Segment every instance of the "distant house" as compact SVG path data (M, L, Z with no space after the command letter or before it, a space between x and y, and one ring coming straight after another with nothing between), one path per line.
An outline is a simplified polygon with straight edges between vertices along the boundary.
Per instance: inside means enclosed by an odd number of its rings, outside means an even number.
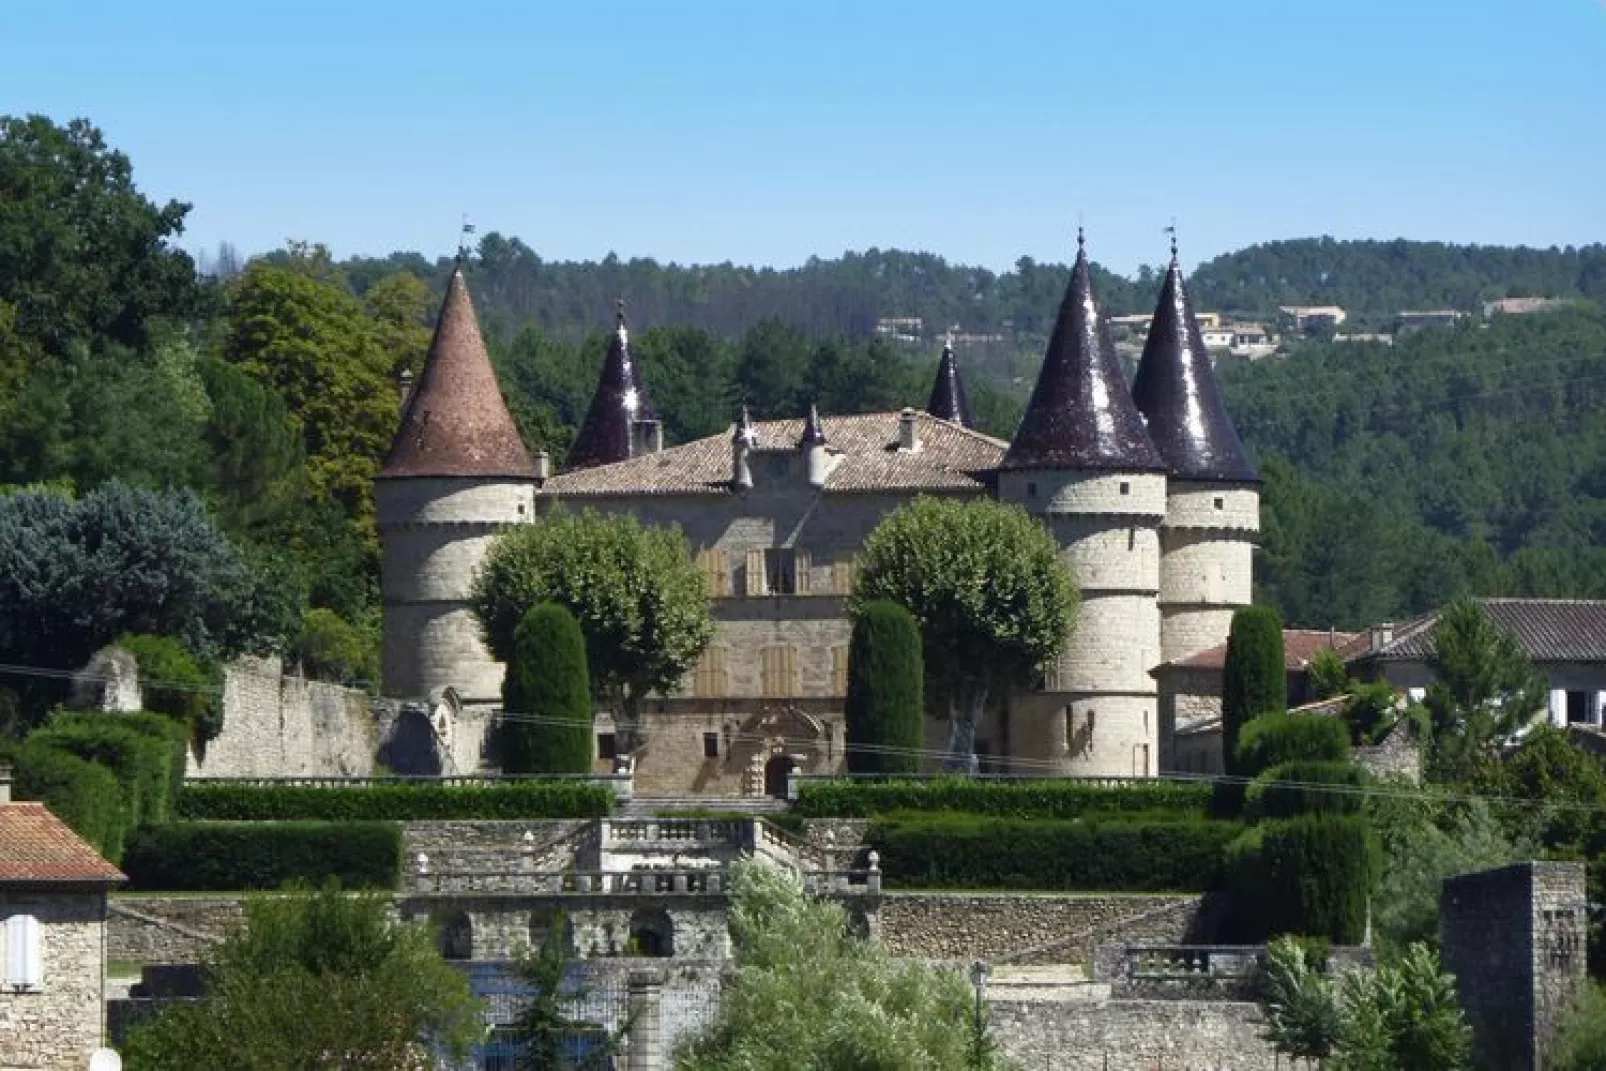
M1394 335L1387 333L1363 332L1334 333L1331 341L1335 343L1375 343L1387 346L1392 346L1394 342Z
M1451 309L1439 309L1437 310L1421 310L1403 311L1398 314L1396 320L1396 334L1404 334L1430 327L1443 327L1452 326L1467 315L1466 313Z
M1606 705L1606 600L1491 598L1476 602L1495 623L1512 634L1549 686L1549 721L1556 726L1579 725L1601 726ZM1353 675L1388 681L1418 700L1423 697L1432 678L1430 663L1439 611L1399 625L1379 624L1368 631L1365 642L1344 651Z
M108 891L126 878L40 803L10 801L10 768L0 767L0 1068L81 1071L102 1043L105 1000L105 925Z
M1322 328L1332 328L1344 323L1347 318L1347 310L1337 306L1280 306L1279 310L1282 320L1298 332Z
M1547 312L1573 304L1570 299L1529 297L1513 297L1484 302L1482 310L1485 319L1500 315L1523 315Z
M1251 323L1233 323L1224 326L1230 332L1229 351L1235 356L1256 359L1269 355L1276 350L1276 341L1262 325Z
M1221 722L1222 681L1226 657L1226 644L1222 644L1159 666L1151 672L1158 683L1160 740L1159 773L1223 773ZM1320 650L1336 648L1342 651L1362 638L1362 634L1320 630L1284 630L1284 659L1289 705L1299 705L1311 698L1308 680L1309 663Z

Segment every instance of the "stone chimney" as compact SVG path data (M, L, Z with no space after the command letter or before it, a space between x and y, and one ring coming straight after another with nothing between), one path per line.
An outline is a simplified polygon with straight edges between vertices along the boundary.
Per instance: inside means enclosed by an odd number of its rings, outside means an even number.
M11 802L12 796L12 771L10 765L0 764L0 804L5 804Z
M397 384L399 396L400 408L405 411L412 394L414 383L413 373L404 366L397 374Z
M805 423L799 446L805 454L808 480L809 484L816 488L823 488L829 476L831 465L826 445L825 433L815 405L811 404Z
M911 408L905 408L901 411L899 425L899 449L903 452L913 453L919 450L921 445L918 437L917 418L915 410Z
M1396 629L1392 622L1384 622L1373 626L1370 631L1370 639L1369 648L1370 652L1375 653L1392 643Z
M551 478L552 466L550 453L542 449L535 455L534 464L535 478L539 481L543 482Z
M732 483L735 488L742 491L751 490L754 485L750 455L757 442L757 433L745 403L741 408L732 436Z
M637 419L631 423L631 443L630 454L635 457L659 453L663 447L661 422L656 419Z

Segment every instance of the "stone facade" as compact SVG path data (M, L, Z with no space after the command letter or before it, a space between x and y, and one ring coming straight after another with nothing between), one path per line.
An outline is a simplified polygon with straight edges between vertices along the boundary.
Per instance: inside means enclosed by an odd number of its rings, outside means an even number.
M1161 635L1161 662L1172 662L1213 646L1229 633L1232 612L1252 602L1252 553L1259 529L1258 486L1250 484L1200 483L1173 479L1168 482L1165 518L1160 531L1162 547L1160 589Z
M109 903L106 933L106 956L110 960L147 966L191 964L199 962L204 953L244 922L243 900L240 896L174 897L121 895L112 897Z
M1581 863L1527 862L1498 869L1457 876L1444 882L1440 904L1441 956L1444 967L1457 977L1462 1005L1474 1033L1474 1053L1479 1067L1492 1071L1542 1071L1544 1052L1558 1021L1585 978L1588 919L1584 869Z
M92 1052L101 1044L104 1016L104 952L106 898L103 892L68 892L0 889L0 920L13 915L27 915L39 920L41 959L40 984L37 991L17 992L0 985L0 1068L33 1071L83 1071Z
M1260 1035L1265 1026L1257 1005L1245 1002L1090 999L1056 1001L1032 1000L996 1000L990 1003L991 1026L1003 1052L1031 1071L1156 1071L1170 1068L1182 1071L1268 1071L1281 1066L1272 1048Z

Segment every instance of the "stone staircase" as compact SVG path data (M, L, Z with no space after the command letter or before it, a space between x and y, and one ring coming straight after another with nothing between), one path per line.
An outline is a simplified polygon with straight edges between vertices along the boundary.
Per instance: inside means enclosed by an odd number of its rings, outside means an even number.
M621 802L614 817L638 819L673 813L702 813L754 815L780 814L788 810L788 801L774 797L761 795L741 797L672 797L636 796Z

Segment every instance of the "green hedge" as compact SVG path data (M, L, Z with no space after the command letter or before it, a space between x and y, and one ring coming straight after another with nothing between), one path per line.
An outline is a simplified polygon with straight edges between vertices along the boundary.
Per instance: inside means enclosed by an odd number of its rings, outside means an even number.
M887 887L915 888L1079 890L1094 891L1203 891L1222 881L1225 847L1241 833L1241 825L1203 820L1131 821L1076 821L916 815L875 819L869 824L866 840L879 853Z
M1062 779L1024 780L982 780L960 777L919 780L850 780L802 781L793 813L808 817L865 818L897 812L944 812L1019 817L1066 818L1117 812L1168 812L1181 817L1206 815L1211 795L1208 783L1147 780L1111 785Z
M585 818L607 816L614 806L613 788L581 780L547 781L532 780L469 785L440 785L429 781L337 787L245 784L199 781L187 782L180 792L176 814L183 819L241 821L474 820Z
M1245 773L1237 765L1240 734L1249 722L1268 711L1281 711L1287 708L1285 659L1281 617L1274 608L1262 606L1251 606L1237 610L1231 619L1222 685L1222 710L1223 742L1227 773Z
M510 774L582 774L592 770L594 742L593 713L585 639L578 621L565 606L546 601L529 609L514 633L514 653L506 668L503 692L505 714L502 724L502 769Z
M105 767L53 746L35 734L16 751L14 771L16 796L20 799L39 801L108 859L115 861L120 858L130 825L122 789L115 775Z
M203 743L217 736L222 727L222 672L217 666L200 661L179 641L165 636L125 634L115 644L133 656L139 671L143 701L149 710L166 715L183 723Z
M1360 790L1371 781L1366 771L1352 762L1320 762L1300 761L1280 764L1267 769L1249 785L1247 793L1247 814L1255 820L1293 817L1304 813L1326 813L1353 814L1362 812L1366 797Z
M1342 762L1351 759L1351 748L1348 724L1340 718L1316 715L1303 715L1278 712L1258 715L1244 725L1239 736L1237 772L1244 776L1255 777L1274 766L1292 762Z
M277 889L292 881L320 884L333 877L345 888L394 888L398 884L401 865L401 827L385 822L293 822L271 823L182 822L142 826L129 841L122 866L134 889L146 891L224 891Z
M1312 814L1263 824L1229 846L1227 872L1233 907L1233 927L1239 940L1257 943L1282 934L1324 937L1340 945L1360 944L1365 934L1369 898L1378 874L1378 850L1373 833L1363 817L1342 815Z
M143 731L149 727L137 724L116 713L80 714L59 715L28 738L103 766L111 771L122 787L129 827L148 821L162 821L169 817L175 783L172 738Z
M872 600L859 607L853 619L844 714L848 744L846 762L851 772L873 774L917 774L924 748L925 702L922 640L917 620L906 608L889 600Z

